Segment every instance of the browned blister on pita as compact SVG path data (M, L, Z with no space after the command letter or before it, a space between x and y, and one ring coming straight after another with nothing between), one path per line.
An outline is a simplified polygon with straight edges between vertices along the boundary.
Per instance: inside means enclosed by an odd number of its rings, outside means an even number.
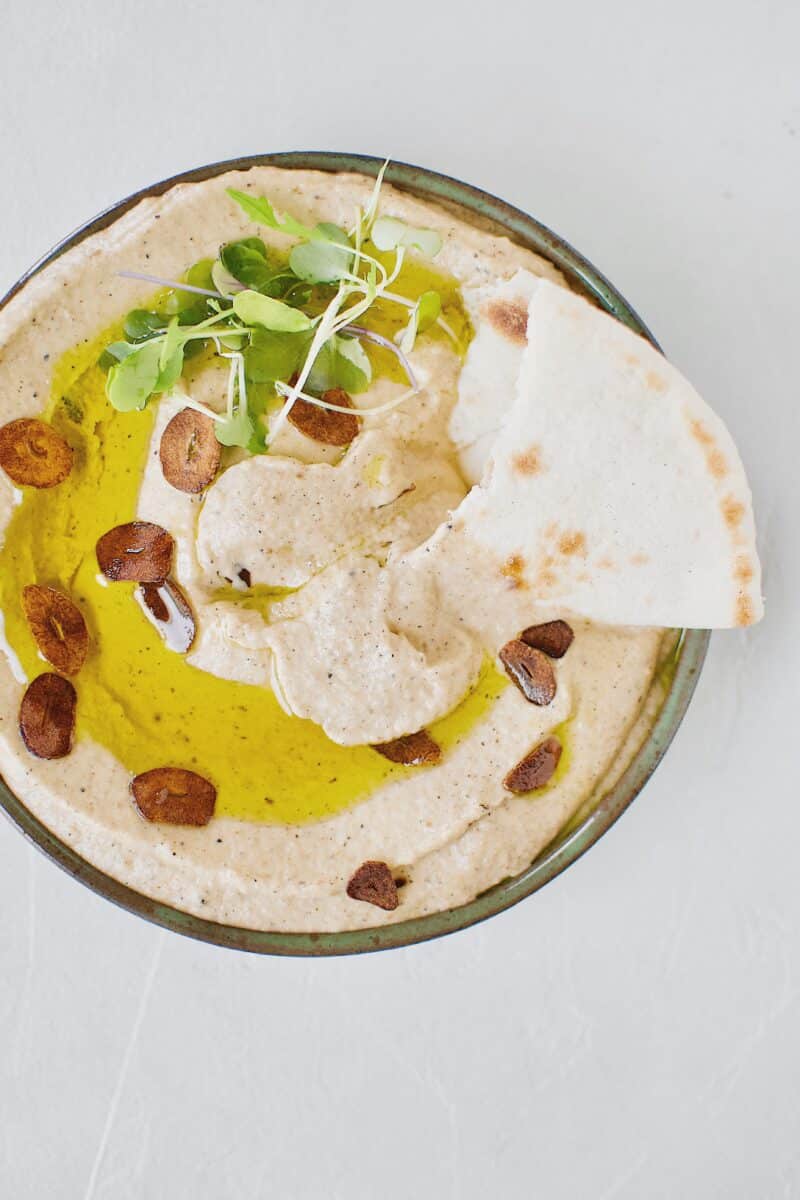
M144 818L152 822L196 826L206 826L213 816L216 802L216 789L207 779L190 770L176 767L158 767L137 775L131 782L130 789L137 809Z
M359 433L360 422L356 412L346 413L324 408L298 397L288 414L288 420L304 435L320 443L336 446L345 446L352 442ZM321 399L344 408L354 408L353 403L347 392L340 388L334 388L323 393Z
M22 600L24 611L38 648L43 657L60 672L72 675L78 672L86 659L89 641L88 631L82 613L69 597L54 588L37 585L28 585L23 589Z
M561 743L555 736L549 736L540 743L521 760L506 776L503 782L506 789L517 794L525 794L543 787L550 781L558 766L562 751Z
M390 761L394 763L411 766L424 765L433 765L441 761L442 753L441 748L424 728L417 732L397 738L385 743L375 744L373 748Z
M196 625L194 615L188 599L174 580L168 579L161 584L141 583L134 594L145 615L171 650L183 654L191 648L196 634Z
M556 659L562 658L574 640L574 633L568 622L561 620L554 620L540 624L529 626L520 633L519 637L525 644L541 651L551 658Z
M32 681L23 696L19 712L19 728L25 746L35 756L45 759L58 759L66 756L71 750L74 730L77 698L75 690L70 681L55 673L44 673Z
M554 670L547 656L539 650L518 639L512 639L499 650L499 657L507 673L528 701L539 706L549 705L555 697L557 686Z
M161 437L159 453L163 475L169 484L178 490L194 494L201 492L212 482L220 466L221 448L214 430L214 421L204 414L187 407L178 413L169 421Z
M49 424L37 419L22 418L10 422L0 427L0 466L15 484L43 489L59 485L69 474L73 464L73 449Z
M103 574L112 581L134 581L146 583L163 583L171 570L174 543L170 534L158 525L142 521L135 521L115 527L100 538L96 546L97 561Z
M525 346L527 335L528 311L528 300L521 298L509 299L498 297L492 300L486 305L485 314L489 323L500 335L508 340L521 346Z
M399 901L397 885L389 867L385 862L370 860L363 863L353 875L347 885L347 894L350 898L371 904L387 911L393 911L398 907Z

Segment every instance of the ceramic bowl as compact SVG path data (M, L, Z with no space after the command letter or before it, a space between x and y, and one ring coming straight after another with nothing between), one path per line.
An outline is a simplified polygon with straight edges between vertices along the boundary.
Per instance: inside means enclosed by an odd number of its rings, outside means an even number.
M158 925L213 944L258 953L298 956L340 955L405 946L463 929L498 913L536 892L584 854L614 823L643 788L669 746L693 694L708 645L708 631L684 631L669 689L648 736L622 776L578 822L573 822L522 874L501 882L463 906L380 928L332 933L289 933L262 931L219 924L175 909L129 888L86 861L42 824L0 779L0 804L22 833L58 865L100 895ZM485 191L430 170L392 162L385 176L393 185L452 210L479 227L502 235L554 262L574 287L596 300L606 310L656 344L648 329L612 284L577 251L535 219ZM1 308L26 281L66 251L114 222L143 198L158 195L179 183L200 181L225 172L263 165L334 172L353 171L374 177L382 163L376 158L352 154L319 152L294 152L251 156L217 163L184 172L137 192L79 228L50 251L15 284L0 303Z

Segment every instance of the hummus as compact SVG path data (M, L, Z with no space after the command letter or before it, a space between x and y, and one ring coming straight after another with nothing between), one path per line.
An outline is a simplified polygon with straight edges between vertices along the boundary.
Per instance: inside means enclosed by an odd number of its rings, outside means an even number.
M563 283L551 264L432 205L384 187L381 211L442 235L435 277L455 341L439 329L419 338L412 359L423 389L412 400L386 412L361 415L359 433L347 450L325 445L284 424L265 456L224 449L221 472L204 494L183 493L166 482L159 461L160 434L189 399L222 408L226 381L217 359L201 355L168 395L146 412L120 413L109 407L97 358L127 312L152 300L152 285L118 277L123 269L179 278L193 261L217 254L220 243L257 232L226 194L226 186L252 190L309 225L321 220L347 225L357 204L366 205L372 183L358 176L258 168L176 188L137 207L35 275L0 313L0 423L42 415L74 448L70 477L53 490L18 489L0 472L0 602L4 623L0 676L0 769L10 788L55 834L103 871L157 900L219 922L269 930L339 931L408 919L467 902L500 880L524 870L593 795L600 795L636 752L664 696L662 670L673 640L661 630L603 627L570 619L575 641L554 666L558 688L550 704L531 704L502 668L497 650L526 626L569 615L543 607L513 573L481 594L459 558L458 540L436 538L479 474L503 414L480 393L480 358L463 353L472 327L479 355L489 297L524 292L531 275ZM78 724L71 754L53 762L31 756L19 735L18 714L26 684L44 669L19 600L23 587L33 583L62 589L78 604L89 630L89 656L75 679ZM135 518L158 523L175 538L174 575L196 614L196 638L187 655L177 655L157 637L127 583L109 583L99 572L94 547L103 532ZM148 822L130 802L131 776L167 764L195 770L217 787L216 816L203 828ZM548 736L557 736L564 752L547 785L518 796L502 785L511 768ZM386 862L401 885L398 906L390 911L348 896L347 887L362 863ZM404 767L372 748L424 727L442 750L439 762ZM352 402L363 411L393 398L403 385L380 355L372 385ZM395 287L413 298L430 285L430 272L412 254ZM511 323L506 374L511 378L516 331ZM283 247L285 237L257 230L267 243ZM437 569L422 569L431 552Z

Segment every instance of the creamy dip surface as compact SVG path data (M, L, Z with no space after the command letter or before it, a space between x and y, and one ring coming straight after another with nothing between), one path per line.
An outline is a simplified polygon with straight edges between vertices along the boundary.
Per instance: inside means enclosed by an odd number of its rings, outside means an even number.
M172 393L145 412L118 413L108 404L97 357L127 312L152 300L153 285L117 277L121 269L179 278L195 260L216 256L220 243L255 234L282 250L287 239L252 226L224 192L231 186L261 194L302 221L348 223L373 186L361 177L259 167L183 186L148 200L38 273L0 312L0 422L42 415L76 450L72 475L52 490L18 489L0 472L0 602L4 621L0 667L0 769L9 786L38 818L88 861L133 888L185 911L224 923L269 930L320 931L351 929L405 920L461 904L528 865L592 796L600 796L639 748L663 699L672 636L657 630L593 626L542 606L512 575L475 587L475 564L465 573L458 539L436 537L473 483L476 457L450 441L468 331L492 319L486 297L521 270L563 282L551 264L436 207L385 186L380 210L443 235L435 270L460 347L439 331L418 340L412 360L424 390L392 411L363 417L360 433L344 453L284 425L265 456L225 450L218 478L199 496L176 491L163 477L158 455L161 432L190 396L222 409L226 377L217 359L200 356ZM69 756L48 762L27 752L17 727L25 683L45 669L21 609L20 592L29 582L53 586L73 596L90 628L90 655L74 681L78 698L76 738ZM173 575L194 608L198 634L187 657L165 647L134 601L132 584L110 584L99 574L94 544L107 529L137 517L163 525L176 541ZM164 765L188 767L215 783L216 816L203 828L148 823L130 801L131 776ZM555 668L558 692L548 706L531 705L503 672L496 651L526 625L568 618L576 639ZM554 732L565 748L553 779L538 791L515 796L502 785L506 775L539 741ZM385 861L402 885L394 912L350 897L346 883L365 861ZM443 750L441 762L431 766L394 765L371 747L425 726ZM373 408L403 386L379 354L373 384L353 403ZM425 269L413 260L396 285L413 298L426 287ZM493 424L483 403L480 433Z

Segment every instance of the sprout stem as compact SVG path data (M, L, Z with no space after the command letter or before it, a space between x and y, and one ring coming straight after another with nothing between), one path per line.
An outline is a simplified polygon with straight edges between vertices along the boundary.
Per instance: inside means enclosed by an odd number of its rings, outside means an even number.
M118 277L142 281L169 288L201 295L218 299L227 299L221 293L180 282L156 276L126 270L116 272Z
M382 404L367 408L355 409L337 405L302 391L298 392L285 384L278 382L276 388L278 394L287 397L292 391L296 392L294 399L302 399L313 405L327 410L362 416L376 415L392 409L409 399L418 394L418 389L410 389ZM271 431L271 441L275 436L275 425Z
M295 401L299 396L319 352L331 333L335 331L336 318L347 293L344 285L340 284L339 288L323 314L315 332L306 358L295 385L288 389L286 403L278 414L271 430L272 440L286 421Z
M377 174L373 188L368 202L363 214L364 228L368 234L376 217L379 198L384 176L390 161L387 157Z
M364 327L354 324L348 324L341 332L350 333L385 348L394 354L408 378L410 384L414 391L419 391L419 383L410 362L398 345L387 338Z
M195 400L188 393L182 400L184 407L188 407L208 417L216 422L223 421L226 417L227 413L219 413L200 402Z
M394 302L403 306L412 310L417 302L408 298L392 292L384 291L380 293L380 298ZM457 347L459 344L459 339L449 324L440 316L436 320L435 324L443 330L451 339Z

